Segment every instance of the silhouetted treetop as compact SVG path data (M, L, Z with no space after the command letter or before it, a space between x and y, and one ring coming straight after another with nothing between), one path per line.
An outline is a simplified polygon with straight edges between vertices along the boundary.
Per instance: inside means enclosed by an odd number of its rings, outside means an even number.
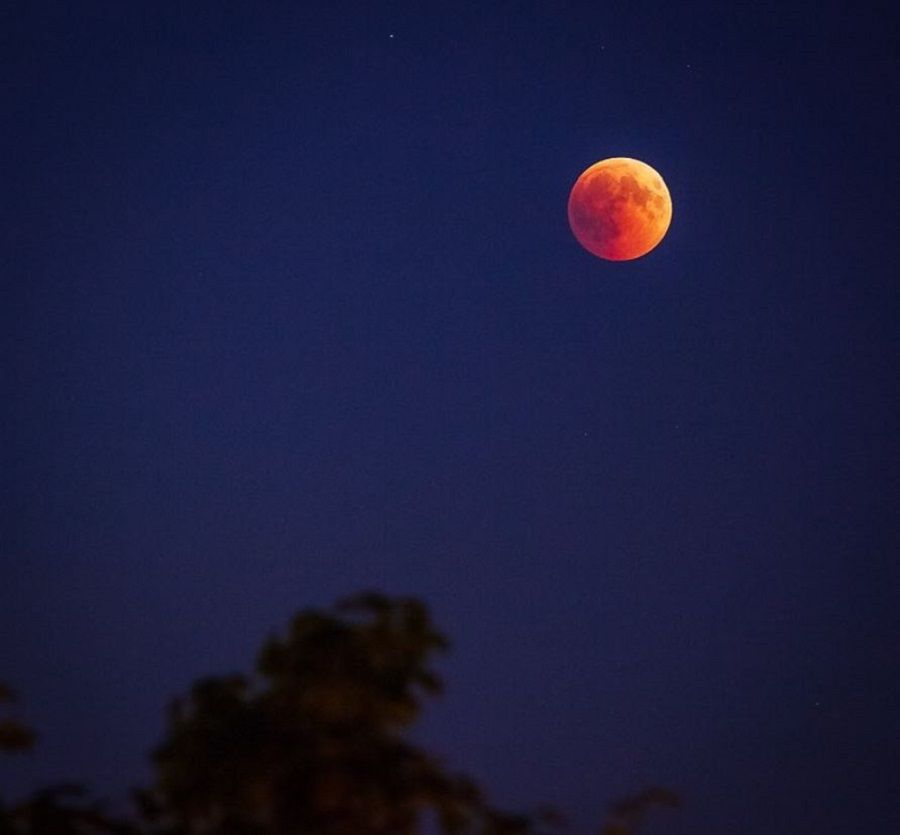
M269 699L278 701L298 718L336 725L354 725L378 727L384 730L407 726L419 716L422 696L441 693L442 681L429 665L435 652L447 648L446 639L432 626L427 610L421 602L407 598L392 600L382 595L369 593L340 602L332 614L315 611L300 613L293 619L286 638L272 638L263 647L257 663L258 672L268 682Z
M52 787L10 807L0 802L0 835L410 835L438 830L445 835L557 835L566 830L558 814L511 814L494 809L471 777L448 770L443 762L411 743L405 734L419 716L427 699L440 693L444 686L432 663L448 644L419 600L368 593L345 600L328 610L304 610L294 617L284 634L270 637L260 650L253 673L208 677L196 682L186 697L171 702L165 736L153 755L155 778L150 788L136 793L140 820L132 823L108 817L99 805L82 800L77 786ZM633 835L652 807L677 805L677 797L664 789L652 788L614 804L601 835ZM15 752L29 748L35 736L16 718L0 718L0 751ZM13 692L0 683L0 702L12 702Z
M138 835L137 830L130 824L107 817L100 804L84 802L85 791L78 784L64 784L43 789L26 800L8 805L4 798L0 798L0 835ZM18 719L6 717L0 719L0 753L15 753L32 749L35 739L35 733ZM16 701L16 693L7 685L0 681L0 702L11 703Z
M344 601L329 611L311 610L296 615L284 636L271 638L261 649L254 678L240 675L204 679L196 684L187 698L172 704L167 735L154 756L159 776L152 790L141 795L144 808L166 833L216 835L409 835L420 830L424 814L429 813L445 833L481 833L489 835L538 832L538 823L530 817L505 815L488 806L474 780L447 771L441 763L408 742L402 734L420 714L424 698L441 692L442 682L431 666L435 654L448 646L420 601L366 594Z
M635 794L620 800L610 805L608 819L601 831L601 835L631 835L636 832L649 813L655 808L679 808L680 800L676 794L669 790L661 787L651 786Z
M34 732L19 720L13 717L6 717L0 716L0 751L9 753L29 750L33 745L35 738ZM0 703L12 703L16 701L16 693L7 685L0 680Z
M0 835L139 835L137 828L132 824L110 818L99 804L84 801L85 790L79 785L64 784L41 790L29 799L7 809L0 804Z

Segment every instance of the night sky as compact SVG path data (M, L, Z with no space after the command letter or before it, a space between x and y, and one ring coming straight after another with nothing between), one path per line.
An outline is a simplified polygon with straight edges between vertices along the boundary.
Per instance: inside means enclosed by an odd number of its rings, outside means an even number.
M15 685L42 737L34 754L3 763L0 777L10 794L53 780L78 779L112 800L149 777L146 754L162 735L164 704L200 675L248 669L262 640L296 612L368 588L422 597L453 644L441 667L449 686L416 733L421 742L480 779L500 806L560 805L586 833L610 798L655 782L681 790L685 810L656 817L653 835L900 832L898 474L898 134L889 127L900 108L900 24L890 3L291 3L16 2L0 10L0 337L2 341L2 514L0 518L0 677ZM607 263L581 249L566 224L567 193L583 168L610 155L641 158L662 173L673 196L673 224L659 248L635 262Z

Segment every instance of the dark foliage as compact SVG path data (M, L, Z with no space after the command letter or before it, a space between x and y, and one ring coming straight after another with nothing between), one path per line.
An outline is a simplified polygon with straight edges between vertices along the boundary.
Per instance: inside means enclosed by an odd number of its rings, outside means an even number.
M186 698L172 702L164 739L152 756L157 774L152 786L137 793L141 824L129 824L109 818L97 805L79 802L80 789L66 786L42 792L15 807L0 807L0 835L414 835L425 830L427 820L445 835L549 835L565 831L563 820L556 814L508 814L490 806L474 779L454 772L409 741L405 733L419 716L427 699L440 693L444 685L432 666L435 656L448 646L420 601L369 593L347 600L327 611L311 610L297 614L284 636L270 638L261 649L254 674L206 678L197 682ZM677 805L676 797L663 789L651 789L612 806L610 819L600 835L632 835L651 807ZM34 738L23 724L11 719L0 722L0 749L14 751L29 748ZM11 701L12 692L0 686L0 699Z
M306 611L295 617L286 636L269 640L260 651L255 677L235 676L207 679L196 684L188 698L172 705L167 738L154 755L159 777L154 788L142 795L143 810L170 835L293 835L298 832L319 835L410 835L420 830L423 817L429 813L445 833L535 833L543 830L535 818L502 814L488 805L473 780L446 770L444 765L406 740L404 732L419 716L425 699L441 692L442 682L431 666L435 654L447 647L421 602L366 594L341 603L332 611Z
M29 750L33 745L35 738L34 732L20 721L11 717L0 717L0 752L19 752ZM15 692L0 680L0 703L13 703L16 699Z
M8 808L0 807L0 835L138 835L138 829L133 825L108 817L99 805L80 801L85 792L79 785L61 785L42 790L27 801Z
M616 802L611 805L609 819L601 831L601 835L631 835L636 832L648 814L655 808L659 807L678 808L680 804L678 796L669 790L658 787L650 787L640 792Z

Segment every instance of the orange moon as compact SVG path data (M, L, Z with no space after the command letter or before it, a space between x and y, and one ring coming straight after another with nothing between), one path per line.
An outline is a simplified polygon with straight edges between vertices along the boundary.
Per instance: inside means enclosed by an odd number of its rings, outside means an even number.
M671 222L672 204L669 192L661 176L652 167L636 159L620 157L602 160L590 166L578 178L573 187L568 200L568 218L573 234L582 246L597 257L613 261L632 260L644 255L656 247L665 235Z

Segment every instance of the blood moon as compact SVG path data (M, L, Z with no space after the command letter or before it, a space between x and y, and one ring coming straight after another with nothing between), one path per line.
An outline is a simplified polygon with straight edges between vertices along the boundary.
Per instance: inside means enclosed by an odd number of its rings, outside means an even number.
M618 261L638 258L655 248L665 235L671 222L672 204L668 189L661 176L650 165L635 159L618 157L602 160L592 165L579 176L573 187L568 200L568 218L573 234L585 249L603 259Z

